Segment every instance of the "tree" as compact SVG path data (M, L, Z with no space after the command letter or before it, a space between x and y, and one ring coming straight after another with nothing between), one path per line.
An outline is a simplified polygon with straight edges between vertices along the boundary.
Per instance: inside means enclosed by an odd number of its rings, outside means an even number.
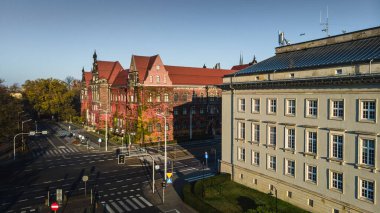
M66 83L60 80L56 79L48 78L50 79L39 79L32 81L28 80L24 83L23 87L26 99L33 107L38 113L47 115L51 116L52 115L56 116L57 118L69 120L73 116L78 114L74 107L75 105L74 100L77 95L78 90L71 90L68 88Z
M8 141L17 133L18 123L18 112L22 112L22 107L21 100L13 97L7 87L3 85L4 80L0 79L0 101L1 105L0 110L0 142L4 142Z

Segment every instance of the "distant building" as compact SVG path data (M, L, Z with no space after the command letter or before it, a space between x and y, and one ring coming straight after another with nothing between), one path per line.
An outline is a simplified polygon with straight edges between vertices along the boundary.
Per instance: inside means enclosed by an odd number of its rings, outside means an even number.
M380 152L379 139L380 135L379 112L380 88L380 27L369 29L276 48L276 55L223 78L222 112L222 156L221 171L231 173L233 180L266 193L276 190L279 198L312 212L380 212L380 195L379 191L380 177Z

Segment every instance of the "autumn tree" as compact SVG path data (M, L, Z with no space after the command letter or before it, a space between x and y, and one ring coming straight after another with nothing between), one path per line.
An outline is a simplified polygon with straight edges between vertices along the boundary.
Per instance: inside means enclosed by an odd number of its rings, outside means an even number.
M79 113L75 109L75 101L77 101L78 91L76 90L72 90L70 85L69 87L66 82L56 79L48 78L50 79L46 79L28 80L24 83L23 87L26 99L34 109L36 111L41 114L52 116L53 115L58 118L68 120L73 116L77 115Z

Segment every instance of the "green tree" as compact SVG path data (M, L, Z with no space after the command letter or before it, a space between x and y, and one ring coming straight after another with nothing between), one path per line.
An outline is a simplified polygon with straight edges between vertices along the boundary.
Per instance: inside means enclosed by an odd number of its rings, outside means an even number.
M0 106L1 104L0 111L0 141L2 146L4 142L9 142L12 138L17 132L18 130L18 112L22 112L22 107L21 100L14 97L12 95L10 92L10 89L3 85L4 80L0 79Z
M50 79L38 79L32 81L28 80L24 83L23 87L26 99L30 104L38 113L48 115L53 115L60 119L68 120L72 117L77 115L79 113L75 109L75 100L77 102L78 90L71 90L66 83L60 80L56 79L48 78Z

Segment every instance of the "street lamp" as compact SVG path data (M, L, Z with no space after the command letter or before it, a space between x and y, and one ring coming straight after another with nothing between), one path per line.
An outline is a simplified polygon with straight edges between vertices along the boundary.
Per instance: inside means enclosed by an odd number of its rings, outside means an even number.
M27 119L29 120L22 121L22 132L23 134L23 127L24 123L31 121L33 119ZM24 149L24 137L22 134L22 145L23 151Z
M157 116L160 117L164 118L164 125L165 129L164 134L164 162L165 166L164 167L164 174L165 172L164 176L165 176L164 178L166 182L167 166L167 123L166 116L165 116L162 114L156 113Z
M24 132L19 133L14 136L14 143L13 145L14 151L13 155L14 153L14 161L15 159L16 152L15 150L16 146L15 145L16 137L19 135L23 135L21 136L25 135L29 135L32 136L36 134L41 134L45 135L49 133L45 130L40 132L35 131L37 132L32 131L28 133L22 133Z
M277 188L275 186L271 185L271 188L269 194L271 196L273 196L273 193L272 192L274 188L276 200L276 211L275 212L277 213L278 212L278 208L277 199L278 201L277 194Z

